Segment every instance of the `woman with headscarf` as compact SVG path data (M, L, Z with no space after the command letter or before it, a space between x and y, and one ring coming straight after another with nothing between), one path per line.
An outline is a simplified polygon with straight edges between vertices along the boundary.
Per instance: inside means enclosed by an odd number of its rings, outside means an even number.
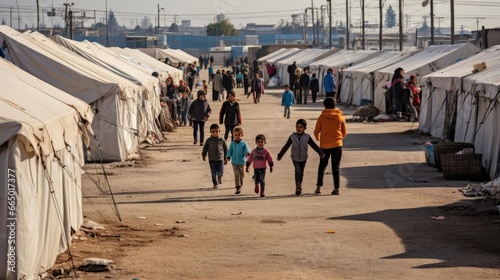
M403 95L404 95L404 91L406 88L406 83L404 79L404 72L403 68L399 67L394 72L394 74L391 80L391 87L393 94L393 101L394 111L396 112L398 119L401 119L404 106Z

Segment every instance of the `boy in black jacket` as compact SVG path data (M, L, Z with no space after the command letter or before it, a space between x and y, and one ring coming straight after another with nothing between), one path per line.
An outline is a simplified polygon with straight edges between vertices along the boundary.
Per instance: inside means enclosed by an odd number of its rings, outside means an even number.
M227 95L229 99L222 104L219 116L219 124L225 124L225 130L224 139L227 140L228 138L229 132L231 132L231 142L234 138L233 135L233 131L234 127L241 125L242 121L241 114L238 102L235 99L235 91L230 91Z
M312 102L315 103L316 101L317 94L319 91L319 81L316 77L316 74L314 73L313 72L310 82L309 90L310 88L312 95Z

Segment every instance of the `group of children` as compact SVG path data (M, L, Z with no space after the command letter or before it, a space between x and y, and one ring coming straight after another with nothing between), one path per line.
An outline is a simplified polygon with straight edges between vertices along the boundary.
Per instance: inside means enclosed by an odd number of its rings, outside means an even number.
M291 156L295 171L295 194L298 196L302 194L302 183L306 164L308 157L308 146L312 147L320 157L316 187L315 193L321 193L324 174L330 158L334 183L333 195L339 195L340 179L340 162L342 154L342 141L347 133L345 120L341 111L335 107L336 103L334 99L330 97L324 100L324 109L318 119L315 128L314 133L315 139L321 143L318 147L310 135L306 133L307 123L305 119L298 119L295 126L296 131L290 135L287 141L277 156L279 162L291 146ZM254 191L264 198L266 186L265 179L267 166L272 174L274 163L270 152L266 147L266 137L262 134L258 134L255 139L256 148L250 151L249 147L243 139L243 129L240 125L232 127L232 141L228 147L225 139L221 138L219 125L214 123L210 127L210 136L203 145L202 156L203 160L209 159L213 188L217 189L222 180L225 165L231 160L233 168L235 182L236 194L240 194L243 185L244 171L249 172L249 167L253 164L254 172ZM226 140L228 134L226 131Z

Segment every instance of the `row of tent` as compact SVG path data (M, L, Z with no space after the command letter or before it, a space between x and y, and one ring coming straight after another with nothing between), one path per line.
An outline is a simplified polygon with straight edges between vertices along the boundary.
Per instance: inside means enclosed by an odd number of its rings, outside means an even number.
M421 50L397 51L327 50L320 54L307 49L281 49L258 59L265 76L268 80L266 64L276 65L281 87L289 82L286 69L294 60L299 68L309 66L312 72L317 74L320 84L328 68L334 68L340 101L350 105L361 105L365 101L372 102L382 113L386 111L385 92L395 70L401 66L407 75L414 74L419 75L418 82L422 89L421 113L419 119L419 129L435 137L474 144L477 152L483 154L483 164L492 179L498 177L500 170L500 95L500 46L495 46L483 51L468 43L451 45L435 45ZM487 69L473 74L475 65L486 61Z
M172 65L176 66L178 63L185 64L191 63L198 62L198 59L191 55L179 49L175 49L145 48L139 48L139 50L156 59L164 61L168 59Z
M140 142L161 140L162 135L156 123L161 108L159 98L161 88L160 79L152 76L153 71L165 77L170 76L177 82L183 78L183 72L164 63L138 50L110 48L86 41L78 42L61 37L48 38L37 32L20 33L3 24L0 28L0 40L5 48L6 59L0 59L0 107L0 167L4 175L0 183L0 227L0 279L40 279L42 274L54 264L57 256L69 247L71 240L71 232L79 229L83 221L81 178L85 161L122 161L138 157Z

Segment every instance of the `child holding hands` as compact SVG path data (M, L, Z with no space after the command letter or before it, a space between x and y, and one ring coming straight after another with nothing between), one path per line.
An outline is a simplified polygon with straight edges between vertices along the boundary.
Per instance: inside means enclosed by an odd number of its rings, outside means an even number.
M230 143L229 148L226 155L227 161L231 160L235 179L235 186L236 190L235 194L241 194L241 188L243 185L244 174L244 170L246 159L250 154L249 148L246 142L242 140L243 134L243 130L241 126L236 126L233 131L234 140Z
M265 177L267 166L268 164L270 168L270 174L273 170L273 161L271 155L269 151L265 146L266 142L266 137L262 134L258 134L255 140L257 147L252 150L246 162L246 172L249 172L249 167L253 162L254 174L254 180L255 186L254 190L256 194L260 192L260 197L265 197Z
M307 128L307 123L305 119L299 119L296 123L296 132L291 134L288 139L286 143L278 154L277 158L279 162L283 156L291 145L292 147L291 152L291 156L293 163L295 171L295 179L296 189L295 193L298 197L302 192L302 184L304 171L306 164L308 156L308 146L311 146L320 156L322 159L325 156L323 152L314 141L309 134L305 133L305 129Z

